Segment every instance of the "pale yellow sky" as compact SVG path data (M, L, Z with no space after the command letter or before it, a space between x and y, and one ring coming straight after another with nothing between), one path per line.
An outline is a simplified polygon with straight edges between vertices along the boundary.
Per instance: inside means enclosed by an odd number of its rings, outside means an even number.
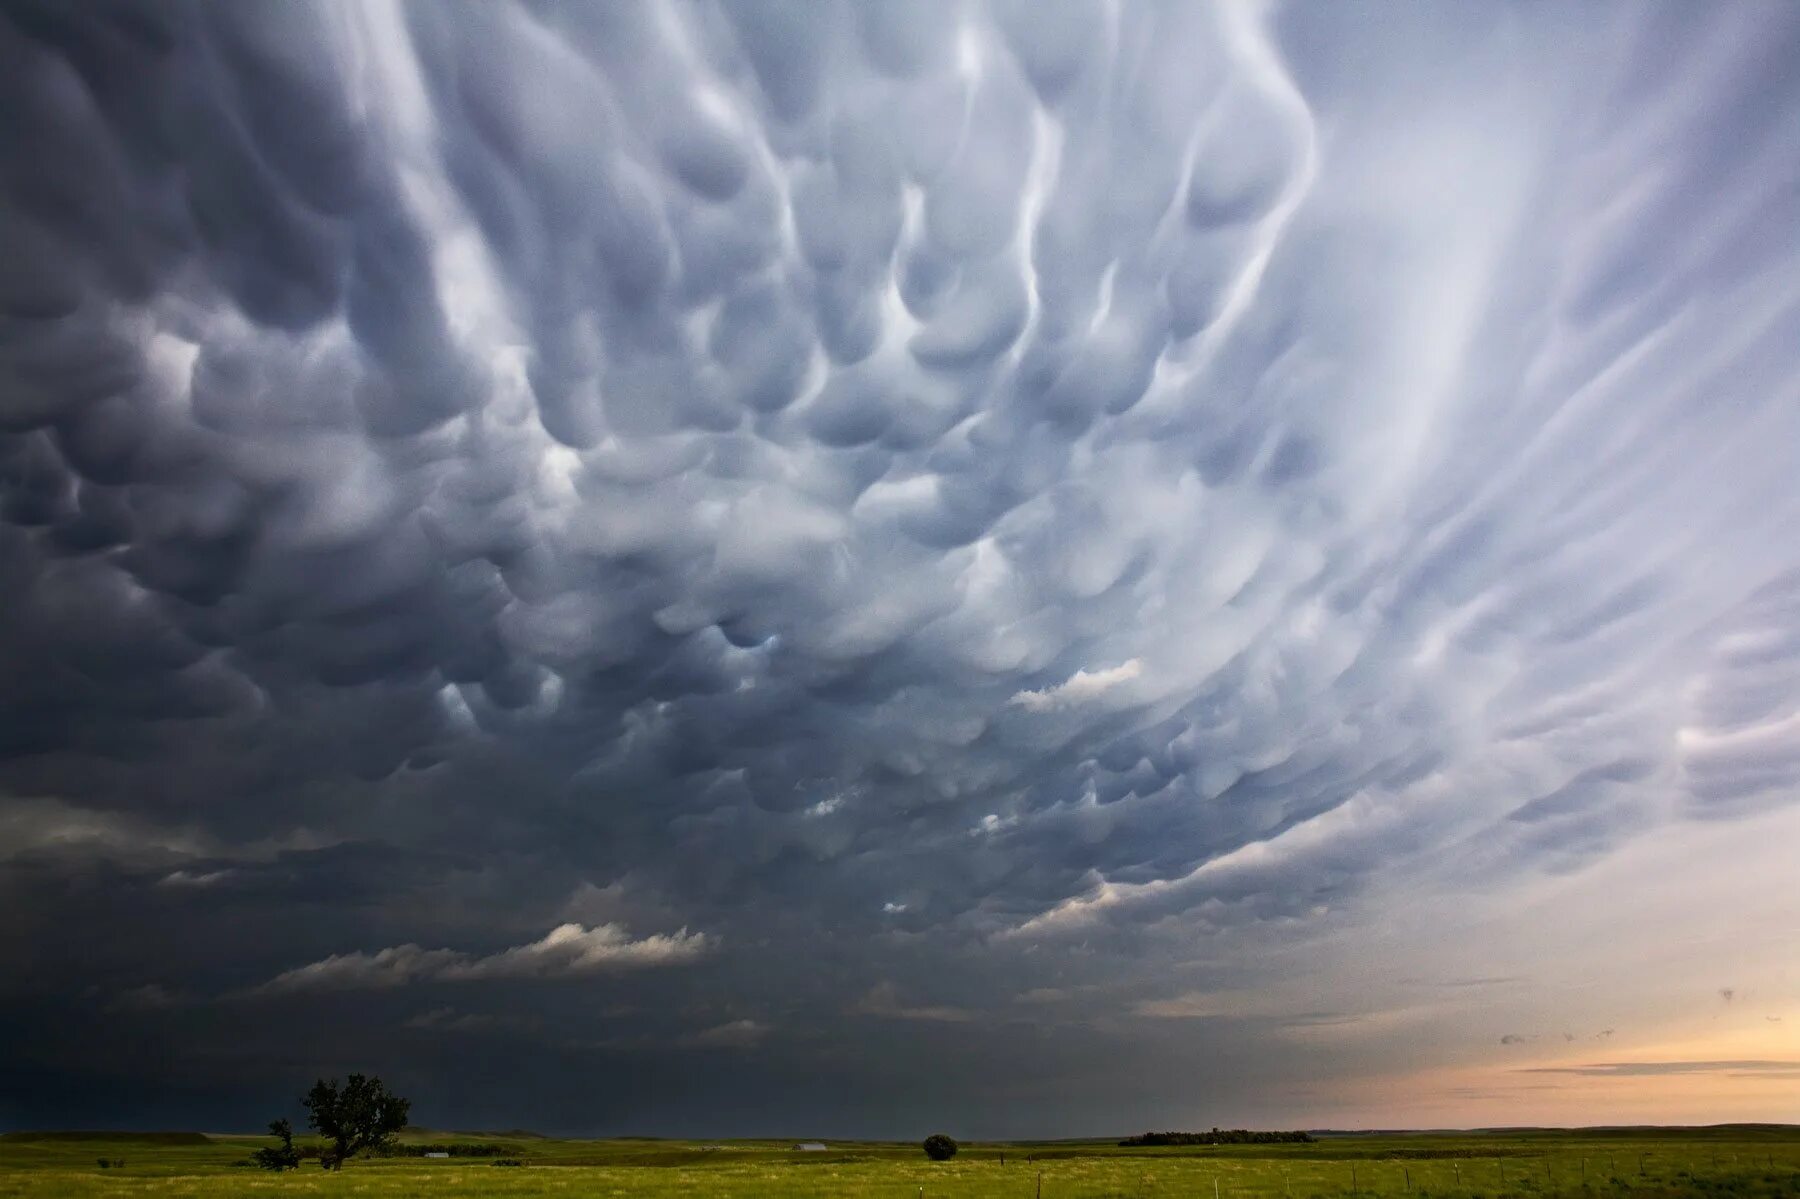
M1321 1125L1408 1126L1647 1123L1800 1122L1800 890L1800 810L1789 809L1738 822L1689 822L1669 825L1583 871L1490 895L1470 895L1455 903L1405 905L1388 896L1389 910L1410 912L1379 946L1384 968L1369 984L1368 997L1414 995L1355 1023L1297 1029L1327 1056L1339 1053L1365 1061L1439 1056L1441 1064L1391 1072L1377 1069L1317 1087L1318 1108L1302 1122ZM1417 992L1388 984L1391 978L1496 981ZM1336 944L1322 977L1343 976L1341 954L1356 947ZM1599 1067L1607 1073L1555 1072Z

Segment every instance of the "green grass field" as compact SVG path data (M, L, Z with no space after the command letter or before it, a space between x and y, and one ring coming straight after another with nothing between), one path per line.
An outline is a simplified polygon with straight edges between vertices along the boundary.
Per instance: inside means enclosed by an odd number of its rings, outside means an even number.
M1800 1196L1800 1129L1796 1128L1728 1127L1714 1129L1331 1136L1309 1145L1123 1149L1110 1142L968 1144L951 1163L932 1163L912 1144L836 1142L825 1152L797 1152L788 1141L563 1140L422 1134L409 1140L501 1142L523 1165L499 1168L482 1159L359 1158L334 1176L309 1163L299 1171L275 1176L239 1163L269 1138L189 1134L10 1133L0 1137L0 1196L232 1196L239 1195L819 1197L974 1199L1005 1196L1050 1199L1159 1196L1626 1196Z

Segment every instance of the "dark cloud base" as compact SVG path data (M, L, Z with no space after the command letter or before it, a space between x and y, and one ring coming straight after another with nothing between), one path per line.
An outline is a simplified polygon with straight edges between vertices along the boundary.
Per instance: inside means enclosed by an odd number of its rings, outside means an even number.
M1129 1126L1177 1109L1280 1122L1306 1056L1272 1032L1241 1051L1242 1083L1218 1083L1236 1034L1151 1032L1121 1014L1172 993L1253 987L1286 947L1383 927L1372 883L1416 876L1496 889L1575 871L1676 820L1738 820L1790 804L1800 777L1800 582L1794 481L1800 20L1786 4L1411 11L1136 4L263 5L9 1L0 15L0 929L0 1124L246 1124L320 1070L379 1067L422 1095L435 1120L583 1130L902 1132L940 1112L1001 1132L1089 1131L1095 1103Z

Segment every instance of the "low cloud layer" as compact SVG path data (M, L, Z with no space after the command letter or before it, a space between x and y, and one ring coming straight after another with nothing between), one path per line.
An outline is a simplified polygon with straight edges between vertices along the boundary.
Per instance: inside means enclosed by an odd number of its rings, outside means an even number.
M450 1125L480 1114L435 1036L510 1037L506 1127L826 1117L879 1133L965 1097L976 1120L1019 1060L1076 1085L1016 1116L1022 1132L1091 1131L1075 1095L1146 1125L1337 1119L1298 1074L1360 1077L1374 1056L1289 1059L1285 1042L1135 1018L1197 995L1270 993L1270 1012L1364 1012L1417 1062L1450 1062L1517 1029L1675 1021L1673 991L1564 1014L1523 944L1503 960L1465 960L1465 943L1498 944L1512 912L1663 852L1672 839L1723 836L1685 882L1729 892L1800 794L1800 487L1795 486L1800 13L1785 3L1441 7L1157 3L206 4L12 2L0 21L0 820L0 1045L0 1121L147 1119L155 1068L82 1037L73 1002L166 1021L143 1035L194 1048L193 1118L219 1127L246 1097L292 1092L291 1054L151 996L284 995L299 1041L437 1089ZM394 1029L473 979L494 1006L358 1047L323 1036L352 990ZM1344 996L1367 979L1529 977L1506 1027L1459 1023L1476 988ZM1737 957L1707 940L1669 975L1718 969L1775 1011L1800 1000L1747 941ZM570 1044L641 1080L635 1102L556 1086ZM790 1096L746 1113L681 1071L710 1047L732 1051L742 1093ZM1195 1098L1183 1055L1243 1052L1243 1091ZM805 1082L838 1069L883 1083L857 1112ZM1625 915L1603 943L1631 970L1656 957ZM1748 900L1747 928L1785 919L1774 877Z
M1731 1061L1660 1061L1595 1063L1576 1066L1535 1068L1523 1072L1541 1074L1565 1074L1589 1077L1643 1077L1694 1074L1722 1074L1730 1076L1764 1076L1786 1078L1800 1078L1800 1061L1739 1060Z
M684 930L632 940L621 927L609 924L589 928L573 923L558 926L539 940L478 957L448 949L426 949L410 944L375 951L336 955L282 972L255 990L259 994L287 994L312 990L346 990L395 987L430 981L464 982L477 980L566 978L606 971L668 965L693 959L708 951L706 935Z

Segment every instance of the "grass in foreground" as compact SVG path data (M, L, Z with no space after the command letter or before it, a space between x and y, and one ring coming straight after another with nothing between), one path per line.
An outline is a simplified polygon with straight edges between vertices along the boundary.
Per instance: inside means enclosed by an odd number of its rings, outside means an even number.
M1800 1128L1335 1136L1311 1145L1121 1148L1107 1141L967 1145L951 1163L930 1163L914 1144L833 1142L827 1152L797 1153L788 1141L549 1140L428 1135L410 1140L499 1142L521 1167L497 1167L482 1159L357 1159L335 1176L310 1163L301 1172L273 1175L239 1164L269 1138L180 1134L8 1134L0 1137L0 1197L218 1197L242 1195L471 1196L661 1196L892 1199L983 1199L1000 1196L1051 1199L1116 1199L1164 1196L1262 1196L1579 1197L1800 1196Z

